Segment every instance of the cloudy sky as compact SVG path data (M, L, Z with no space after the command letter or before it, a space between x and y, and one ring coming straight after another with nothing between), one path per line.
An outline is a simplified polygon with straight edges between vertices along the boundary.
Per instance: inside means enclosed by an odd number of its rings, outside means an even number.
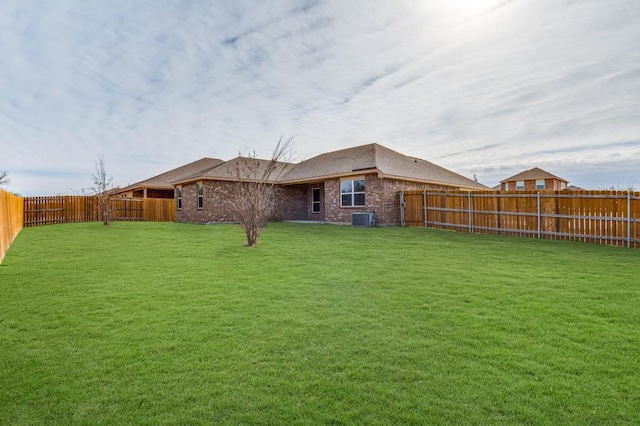
M227 160L242 152L268 157L278 138L295 135L294 156L298 161L323 152L375 142L405 154L426 159L490 186L511 175L537 166L588 189L640 187L640 0L299 0L1 0L0 13L0 169L8 171L11 182L5 189L25 195L75 194L90 185L98 156L103 155L107 171L118 187L133 183L206 156Z

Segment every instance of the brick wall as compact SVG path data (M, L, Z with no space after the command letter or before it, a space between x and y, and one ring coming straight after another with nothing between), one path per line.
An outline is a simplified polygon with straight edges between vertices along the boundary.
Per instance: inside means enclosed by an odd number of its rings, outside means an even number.
M308 185L293 185L284 187L278 189L277 199L275 211L272 220L280 221L289 220L309 220L310 201L308 201L310 196L309 192Z
M219 181L203 181L203 209L197 209L197 183L182 185L182 208L176 211L176 221L190 223L222 223L234 221L234 210L233 199L236 183ZM290 220L308 220L307 193L307 185L295 185L279 189L275 212L271 219L275 221Z
M182 209L176 209L176 222L199 223L214 223L233 222L233 210L231 200L231 196L234 189L234 183L218 181L204 181L203 193L204 197L202 210L197 208L197 187L196 183L186 184L182 186Z
M365 207L340 207L340 179L334 179L325 182L325 221L335 223L351 223L351 214L358 212L374 212L377 225L394 225L399 224L398 209L398 192L412 190L445 189L441 186L423 184L380 178L375 174L367 174L365 178Z
M173 189L147 189L146 193L146 197L149 198L170 199L175 197ZM115 194L116 197L125 198L144 198L145 192L143 188L138 188L138 189L121 192Z
M340 179L331 179L323 183L286 186L279 189L275 212L271 219L275 221L294 220L313 220L351 224L351 214L357 212L375 212L377 225L394 225L399 223L398 212L398 191L409 190L443 189L443 187L380 178L375 174L367 174L365 178L365 207L340 207ZM202 209L197 209L197 183L182 185L182 208L176 211L176 221L191 223L216 223L233 222L234 212L233 200L235 184L231 182L211 181L203 181L204 204ZM313 188L321 188L321 204L320 213L315 214L311 212L312 206L311 200Z
M545 190L562 190L566 189L566 183L557 179L547 178L545 181ZM524 181L524 191L536 191L536 180L531 179ZM516 181L510 181L506 183L508 183L509 191L516 191ZM505 191L505 183L501 183L501 190Z
M146 193L147 198L156 198L167 199L174 198L174 191L173 189L169 190L157 189L147 189L147 195Z
M326 204L325 189L325 184L321 182L316 183L299 185L286 186L283 201L279 202L278 206L286 212L283 220L298 220L325 221L325 217L324 213ZM320 189L320 211L315 214L312 210L312 193L313 189Z

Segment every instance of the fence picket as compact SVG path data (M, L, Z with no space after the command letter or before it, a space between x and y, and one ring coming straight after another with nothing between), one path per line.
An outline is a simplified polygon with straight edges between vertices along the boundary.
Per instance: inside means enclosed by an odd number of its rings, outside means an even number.
M23 208L23 201L22 197L16 196L0 189L0 263L1 263L12 242L21 230L23 226L24 219Z
M602 244L640 248L640 192L612 191L564 191L542 192L532 191L504 192L432 191L403 191L403 197L405 201L404 222L406 226L425 226L425 216L429 227L435 228L516 236L522 236L591 242Z
M50 224L98 221L98 208L96 196L52 196L50 197L25 197L23 202L24 214L24 226L37 226ZM112 221L155 221L162 222L175 220L174 200L170 199L134 199L112 198Z

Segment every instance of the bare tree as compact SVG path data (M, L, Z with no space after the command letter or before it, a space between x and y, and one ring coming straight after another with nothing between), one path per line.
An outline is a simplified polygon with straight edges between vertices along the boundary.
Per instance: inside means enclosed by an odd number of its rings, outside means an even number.
M623 191L634 192L638 189L632 184L627 186L616 186L612 185L608 187L604 187L598 188L598 190L605 191Z
M92 192L96 195L98 206L98 211L99 217L105 226L108 225L111 218L111 209L110 190L112 186L113 177L107 177L103 155L99 155L95 173L93 176L93 184L91 188Z
M0 185L4 185L10 183L10 181L8 177L8 172L3 170L0 170Z
M277 183L279 177L286 171L291 152L293 136L285 140L281 137L274 149L270 160L258 159L255 152L247 157L238 157L236 165L236 186L233 199L234 211L234 220L242 226L246 237L248 246L254 246L257 242L261 233L275 209L278 188Z

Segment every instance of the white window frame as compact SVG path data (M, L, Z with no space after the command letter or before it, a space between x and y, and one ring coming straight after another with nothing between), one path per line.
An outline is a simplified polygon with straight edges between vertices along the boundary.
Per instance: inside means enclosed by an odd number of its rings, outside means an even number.
M361 178L347 179L340 180L340 203L341 207L348 208L363 208L366 204L366 181L364 177ZM355 191L356 182L362 182L363 191ZM362 195L362 204L356 204L356 196ZM342 186L346 183L350 183L350 190L346 191ZM345 197L350 197L350 203L345 203Z
M542 190L546 189L545 180L543 179L537 179L535 183L535 186L536 190Z
M523 181L516 181L516 189L517 191L521 191L525 190L525 182Z
M509 191L509 183L507 182L506 181L504 189L505 191Z
M318 188L312 188L311 195L312 195L311 200L311 211L313 214L317 214L321 212L321 188L317 187ZM318 197L318 201L315 201L314 196L314 192L315 194L317 190Z
M199 209L203 209L204 203L204 184L201 182L196 184L197 192L197 208Z
M176 187L177 208L179 210L183 209L182 208L182 187L178 186L179 187Z

